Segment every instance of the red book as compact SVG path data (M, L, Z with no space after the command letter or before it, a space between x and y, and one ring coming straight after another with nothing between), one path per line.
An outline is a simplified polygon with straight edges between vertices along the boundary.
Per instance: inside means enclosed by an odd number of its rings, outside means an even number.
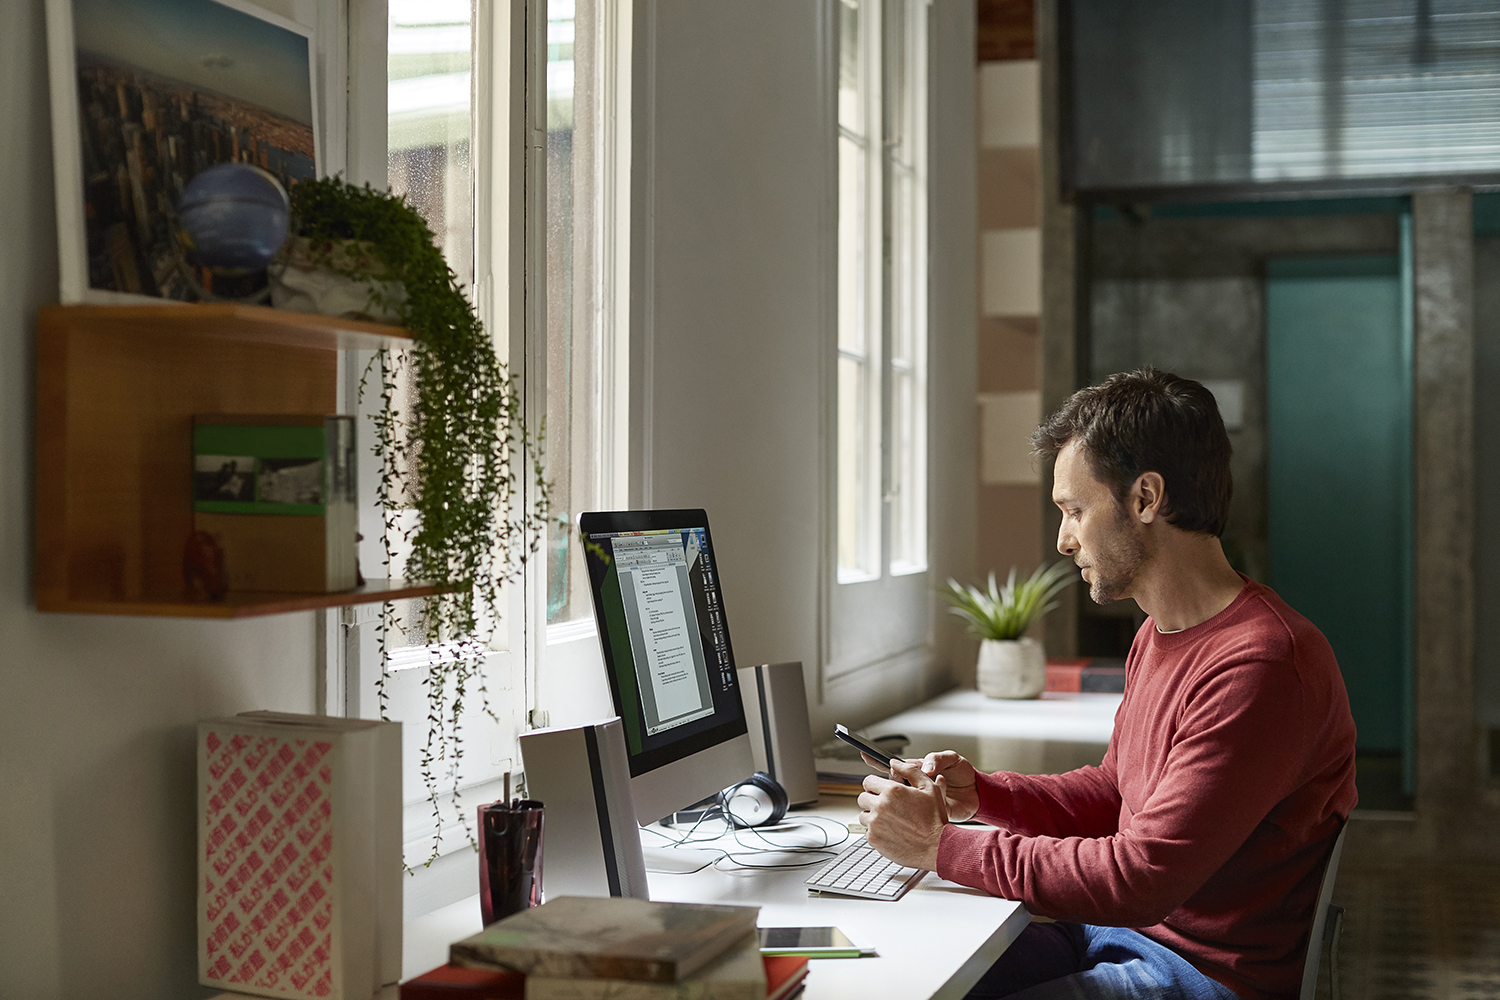
M808 964L808 956L763 956L767 980L767 1000L782 1000L793 995L800 987L807 974Z
M444 965L403 983L399 991L400 1000L499 1000L525 1000L525 977L522 973Z
M1119 660L1085 658L1064 660L1049 660L1046 665L1045 690L1053 692L1090 692L1119 693L1124 691L1125 667Z
M1089 659L1050 659L1046 662L1045 683L1045 690L1056 692L1081 692L1081 681L1083 670L1092 661Z
M400 1000L523 1000L525 993L525 977L522 973L444 965L400 985ZM804 956L763 956L767 982L767 1000L784 1000L796 994L807 974L808 958Z

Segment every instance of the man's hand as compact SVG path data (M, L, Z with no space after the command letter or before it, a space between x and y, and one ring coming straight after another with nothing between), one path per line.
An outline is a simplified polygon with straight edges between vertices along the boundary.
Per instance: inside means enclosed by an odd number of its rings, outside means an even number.
M944 791L947 778L940 774L935 779L927 777L918 762L892 761L891 771L899 781L868 775L863 782L864 790L857 799L861 810L860 821L867 831L867 840L883 857L908 867L936 871L939 839L949 817Z
M922 773L933 780L942 776L949 821L956 822L971 819L977 813L978 805L975 768L965 758L953 751L942 751L928 754L920 763Z

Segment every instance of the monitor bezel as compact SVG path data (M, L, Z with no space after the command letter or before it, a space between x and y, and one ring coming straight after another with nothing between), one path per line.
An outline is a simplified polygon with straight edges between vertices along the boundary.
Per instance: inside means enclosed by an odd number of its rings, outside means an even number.
M585 539L596 533L630 532L702 527L706 552L718 584L725 646L730 662L731 704L738 709L737 717L662 747L631 753L627 747L630 773L633 779L748 734L748 728L740 692L733 646L723 594L721 569L714 547L711 529L705 509L672 509L588 512L578 515L578 529ZM601 603L601 591L607 566L585 551L595 621L614 708L623 719L623 700L619 687L619 678Z

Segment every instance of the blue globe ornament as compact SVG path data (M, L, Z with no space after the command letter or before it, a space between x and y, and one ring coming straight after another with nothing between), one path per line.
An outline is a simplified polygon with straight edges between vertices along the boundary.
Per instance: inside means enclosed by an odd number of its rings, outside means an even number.
M193 239L200 261L210 267L256 269L265 268L286 240L289 223L289 200L285 189L275 177L263 169L244 163L226 163L211 167L197 174L188 184L180 200L179 211L182 227Z

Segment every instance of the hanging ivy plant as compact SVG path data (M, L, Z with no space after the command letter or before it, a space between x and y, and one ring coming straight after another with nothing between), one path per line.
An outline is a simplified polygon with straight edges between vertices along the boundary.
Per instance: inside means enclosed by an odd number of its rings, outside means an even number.
M445 592L424 602L419 621L398 622L395 604L385 604L379 629L382 669L378 684L382 718L387 714L388 641L403 625L437 650L427 670L428 729L420 769L440 829L442 792L451 788L456 797L462 752L461 714L475 696L493 720L482 669L499 611L499 588L519 577L527 556L539 547L551 496L543 472L540 435L527 430L520 398L425 220L402 198L331 178L300 182L292 191L293 228L316 267L370 285L370 312L394 312L414 339L410 350L378 352L360 385L362 398L372 375L378 377L381 405L374 421L381 472L376 499L385 515L385 555L389 565L399 537L406 544L406 576L440 583ZM533 502L524 503L523 477L531 481ZM438 856L439 832L427 865ZM465 809L458 812L473 841Z

